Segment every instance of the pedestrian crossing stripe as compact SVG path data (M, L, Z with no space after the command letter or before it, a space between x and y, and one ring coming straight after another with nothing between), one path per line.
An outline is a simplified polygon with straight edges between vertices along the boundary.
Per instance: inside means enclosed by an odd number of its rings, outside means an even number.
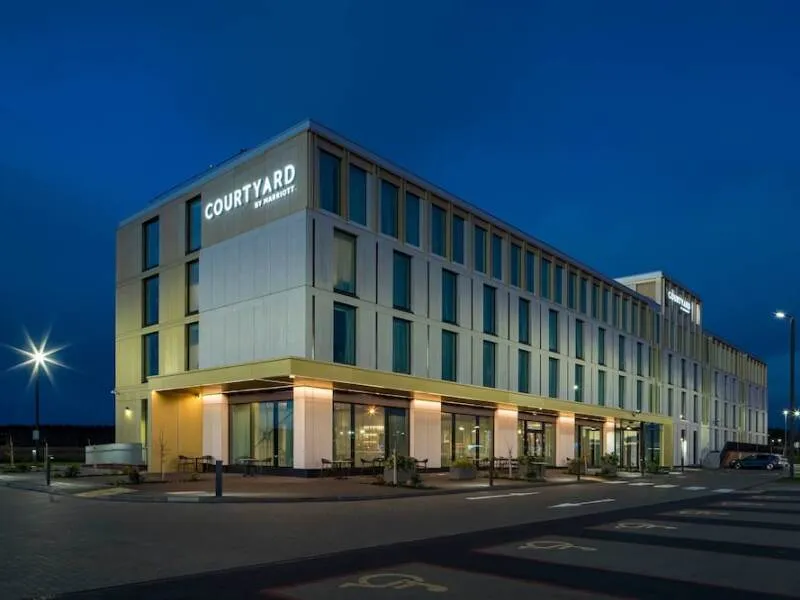
M102 488L75 494L74 496L88 498L110 496L128 493L134 491L130 489L122 487L111 487L107 488Z

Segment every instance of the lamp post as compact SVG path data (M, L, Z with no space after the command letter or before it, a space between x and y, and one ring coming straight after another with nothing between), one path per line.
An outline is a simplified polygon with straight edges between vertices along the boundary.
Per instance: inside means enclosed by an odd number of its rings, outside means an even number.
M795 362L796 328L794 316L783 311L777 311L774 316L781 320L788 320L790 329L789 352L790 367L789 374L789 411L795 414ZM794 460L795 422L790 433L787 431L788 454L787 459L789 463L789 469L790 477L794 477L795 471Z
M784 437L783 442L784 440L783 454L786 458L787 454L787 442L788 422L788 418L789 410L784 408L783 412L785 424L784 429Z
M47 349L47 336L40 345L36 345L29 337L27 340L28 348L15 348L25 359L16 367L32 367L31 376L34 386L34 426L32 434L34 445L34 456L35 462L39 462L40 458L40 388L40 376L43 371L49 378L50 374L48 369L49 365L64 366L55 359L54 355L61 348Z

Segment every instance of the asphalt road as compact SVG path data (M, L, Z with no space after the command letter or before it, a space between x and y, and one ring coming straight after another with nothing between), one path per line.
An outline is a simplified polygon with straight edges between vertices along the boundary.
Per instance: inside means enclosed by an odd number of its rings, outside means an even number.
M796 572L800 546L800 486L774 485L778 492L748 492L743 489L769 483L775 476L749 473L703 473L616 484L588 483L515 492L485 492L462 495L350 503L189 505L124 503L59 497L7 489L0 490L0 563L6 576L0 578L0 599L39 598L72 592L63 598L155 599L250 598L341 599L457 597L461 600L537 593L546 598L707 598L709 594L724 593L726 600L791 597L800 582Z

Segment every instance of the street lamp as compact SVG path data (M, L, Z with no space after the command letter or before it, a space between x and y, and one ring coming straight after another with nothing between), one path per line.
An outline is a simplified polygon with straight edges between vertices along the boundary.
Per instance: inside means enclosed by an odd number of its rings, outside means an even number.
M55 359L55 355L61 348L47 349L47 335L39 345L35 344L26 334L28 348L13 348L25 358L21 363L17 364L15 368L31 367L31 375L34 385L35 419L32 435L35 449L34 451L36 463L39 459L40 437L40 378L42 371L50 379L50 373L49 366L65 366Z
M795 317L783 311L777 311L774 316L781 320L788 320L790 328L789 357L790 362L789 381L789 411L795 413L795 357L796 335ZM791 434L787 439L789 452L787 457L789 464L789 469L790 477L794 477L795 472L794 459L794 441L795 437L794 433L795 425L794 422Z
M788 418L789 410L784 408L783 413L785 422L784 433L784 444L783 455L787 457L787 446L786 448L787 442L788 422Z

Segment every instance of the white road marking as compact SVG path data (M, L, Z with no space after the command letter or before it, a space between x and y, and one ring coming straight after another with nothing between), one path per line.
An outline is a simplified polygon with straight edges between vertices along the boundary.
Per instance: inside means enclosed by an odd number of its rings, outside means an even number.
M651 482L636 482L629 485L634 486L651 486L654 484Z
M575 507L594 504L603 503L614 502L616 499L608 498L602 499L582 502L570 503L564 503L551 506L548 508L562 508Z
M713 490L713 492L720 493L730 493L735 491L734 489L726 488L721 488Z
M610 484L625 484L629 483L627 481L613 480L604 480L603 483Z
M661 484L659 485L655 485L654 488L665 489L674 488L679 487L675 484Z
M689 486L684 488L684 489L690 491L698 491L707 489L706 487L702 486Z
M503 498L525 496L536 495L540 492L519 492L517 493L511 493L494 495L490 495L471 497L467 497L466 500L481 500L488 499Z

